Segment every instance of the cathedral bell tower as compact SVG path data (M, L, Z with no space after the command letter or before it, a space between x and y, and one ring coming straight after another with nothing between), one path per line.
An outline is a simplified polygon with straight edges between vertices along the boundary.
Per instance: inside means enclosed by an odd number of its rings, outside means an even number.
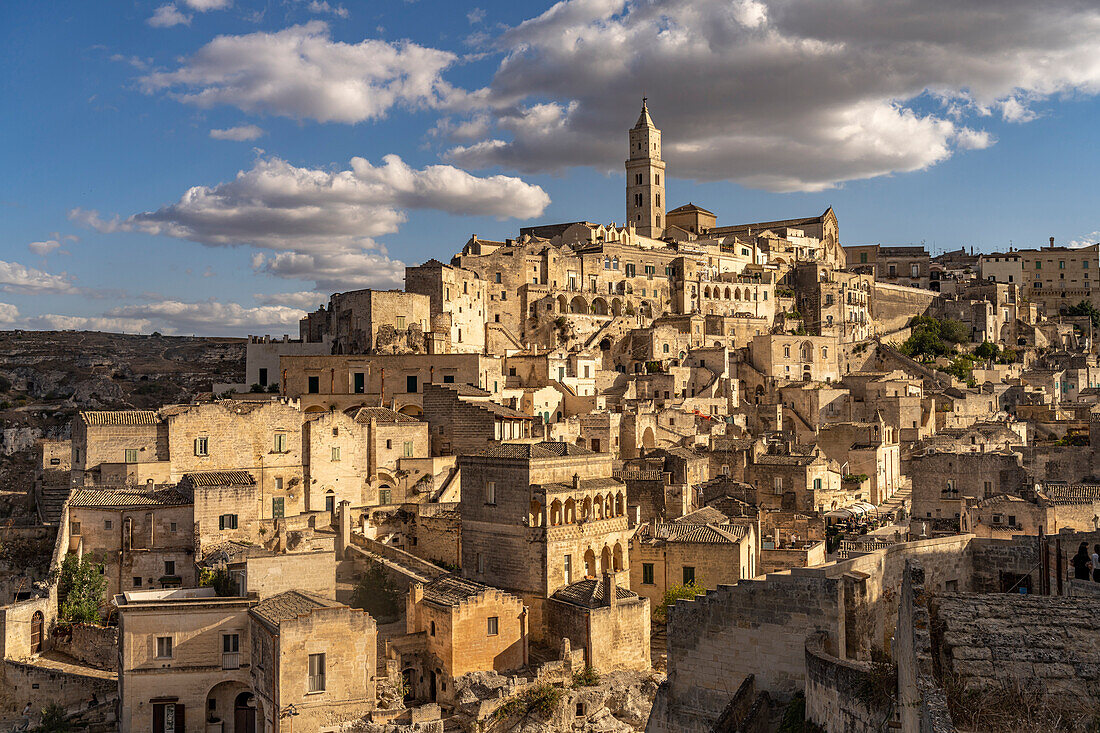
M664 185L665 164L661 158L661 131L654 126L643 96L641 113L636 124L629 132L630 153L625 163L627 176L627 222L634 225L639 235L658 238L663 234L665 208Z

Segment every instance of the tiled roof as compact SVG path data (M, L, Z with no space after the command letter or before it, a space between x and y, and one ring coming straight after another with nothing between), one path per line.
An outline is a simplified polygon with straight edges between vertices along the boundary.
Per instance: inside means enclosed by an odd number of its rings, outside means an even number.
M537 443L508 443L490 446L484 450L475 454L479 456L499 458L527 459L538 458L551 458L569 456L582 456L595 455L592 451L572 444L563 442L544 441Z
M424 599L435 604L447 606L455 606L468 599L476 597L491 589L485 585L453 575L444 575L432 581L424 586Z
M552 599L590 608L603 607L609 605L608 583L604 577L599 579L587 579L571 584L560 589L551 596ZM639 598L636 593L616 585L616 599L630 600Z
M1090 503L1094 501L1100 501L1100 485L1092 484L1076 484L1072 485L1047 485L1043 487L1042 491L1053 504L1075 504Z
M137 426L156 425L160 420L160 416L156 411L138 410L122 410L118 411L80 411L80 416L88 426Z
M692 524L704 524L711 523L720 524L725 522L727 518L721 511L713 507L708 506L697 510L683 516L676 520L681 523Z
M663 475L661 471L653 470L635 470L625 469L613 472L614 476L623 481L646 481L663 480Z
M378 423L414 423L419 421L413 417L404 414L385 407L363 407L358 410L355 415L355 422L365 424L372 419Z
M498 416L508 418L533 420L532 416L517 410L489 401L474 404L492 412Z
M755 462L762 465L792 465L803 466L812 464L817 458L817 456L811 455L791 455L765 454L756 458Z
M579 483L581 491L596 490L616 489L621 491L625 489L625 485L619 480L615 478L596 478L594 479L581 479ZM542 489L547 493L571 492L573 489L572 483L564 483L557 482L547 484L533 485L533 488L537 486Z
M468 396L487 397L491 396L491 392L479 388L467 383L444 383L440 385L454 391L460 396Z
M272 552L258 545L232 540L226 540L213 543L203 543L202 549L203 553L201 564L208 567L237 562L251 557L264 556L270 556Z
M273 632L278 630L278 626L282 621L291 620L303 615L307 615L318 608L343 606L343 604L312 594L296 590L291 590L268 598L255 605L250 611L263 625Z
M244 486L255 485L256 481L250 472L240 470L234 471L215 471L184 474L183 478L194 486L203 487L232 486Z
M643 525L639 532L639 539L646 542L660 541L699 544L735 544L745 537L748 529L743 525L725 524L721 525L711 524L700 524L673 522L656 522L651 535L649 525Z
M70 494L69 507L106 508L128 508L187 505L193 503L190 499L172 487L155 489L76 489Z

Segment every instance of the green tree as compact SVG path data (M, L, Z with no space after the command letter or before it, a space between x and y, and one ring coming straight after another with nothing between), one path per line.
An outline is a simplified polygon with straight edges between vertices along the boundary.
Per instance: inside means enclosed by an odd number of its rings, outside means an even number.
M1082 300L1077 304L1066 309L1067 316L1088 316L1093 324L1094 328L1100 328L1100 311L1087 300Z
M200 585L214 588L218 597L229 597L238 595L238 589L237 584L230 574L227 569L223 568L209 569L211 568L203 568L200 572Z
M368 562L367 567L354 589L350 605L366 611L380 623L388 623L396 620L400 615L400 592L387 574L384 566L377 562Z
M974 351L974 355L981 359L985 360L996 359L1000 352L1000 348L995 344L988 341L983 341Z
M100 609L103 602L107 583L103 571L103 565L86 556L79 558L73 554L68 554L63 561L58 582L59 613L62 619L67 622L97 624L101 622Z
M962 322L951 319L944 319L939 322L939 332L940 336L945 342L958 343L965 343L969 342L969 333L966 327Z
M667 609L669 605L674 605L677 600L684 599L691 599L697 596L706 594L707 590L704 586L697 585L694 581L686 584L672 586L665 590L660 606L654 610L652 615L653 619L659 623L663 623L667 622Z

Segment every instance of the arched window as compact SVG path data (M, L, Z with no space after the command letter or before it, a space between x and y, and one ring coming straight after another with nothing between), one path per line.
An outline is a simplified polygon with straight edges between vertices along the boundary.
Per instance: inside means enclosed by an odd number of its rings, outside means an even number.
M663 345L663 353L667 354L670 353L670 349L669 344L668 345L667 343Z
M789 345L784 347L784 357L786 358L790 358L791 350L790 352L790 347Z

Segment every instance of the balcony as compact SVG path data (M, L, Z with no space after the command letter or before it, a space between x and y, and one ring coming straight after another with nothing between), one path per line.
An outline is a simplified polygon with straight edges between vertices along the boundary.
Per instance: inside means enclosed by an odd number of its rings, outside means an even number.
M222 670L235 670L240 669L240 652L224 652L222 655Z

